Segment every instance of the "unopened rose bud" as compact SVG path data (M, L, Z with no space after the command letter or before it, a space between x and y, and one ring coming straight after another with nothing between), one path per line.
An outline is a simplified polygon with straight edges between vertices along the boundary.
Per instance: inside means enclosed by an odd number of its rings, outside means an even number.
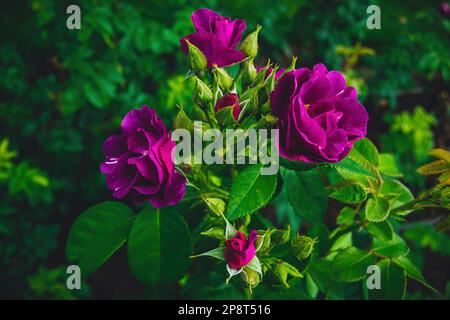
M308 258L312 252L314 247L316 240L306 236L297 236L296 238L292 240L291 245L291 250L293 254L297 259L302 260Z
M243 273L245 281L252 287L254 288L255 287L260 283L260 276L257 272L252 269L248 268L246 268Z
M276 230L272 233L271 238L274 244L284 244L288 242L290 237L290 226L289 224L288 229L284 230Z
M205 197L204 200L208 207L211 213L212 213L215 215L220 217L224 215L223 214L225 209L225 202L221 199L217 198L213 198Z
M205 56L201 50L186 39L187 40L185 40L188 46L188 53L187 58L189 67L196 72L200 72L204 70L207 66L207 60Z
M214 66L214 70L215 78L220 88L225 91L229 91L231 88L233 84L233 78L229 75L225 69Z
M291 276L297 278L303 278L303 275L293 266L286 262L280 260L274 268L273 271L276 276L286 288L290 288L288 282L287 284L288 276Z
M225 231L222 227L216 226L214 226L209 229L203 232L201 232L201 235L207 236L221 240L223 240L225 237Z
M196 84L194 94L194 102L199 105L201 106L205 106L212 101L213 97L213 95L212 91L207 84L197 77L195 77Z
M245 86L252 84L257 75L257 71L254 65L253 61L249 60L251 61L244 61L241 66L242 68L242 78Z
M240 50L245 53L247 57L253 58L257 55L258 49L258 34L262 27L258 25L256 30L247 36L240 46Z

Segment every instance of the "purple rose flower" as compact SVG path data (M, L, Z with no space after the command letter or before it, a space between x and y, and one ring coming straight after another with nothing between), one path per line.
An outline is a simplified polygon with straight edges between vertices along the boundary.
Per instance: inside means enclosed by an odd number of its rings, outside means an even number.
M233 106L233 116L237 122L240 112L240 104L238 100L238 95L234 93L228 93L224 95L217 101L214 111L217 112L223 108Z
M241 40L242 34L246 27L245 21L240 19L232 20L228 17L224 17L215 12L208 9L199 9L192 14L191 18L196 29L196 33L191 34L180 40L181 47L184 53L188 54L188 47L186 43L186 39L201 50L207 59L209 68L216 64L219 67L223 67L237 63L247 58L244 53L236 49L237 45Z
M143 108L130 111L121 122L121 134L110 136L103 144L103 151L106 159L101 165L101 172L106 174L106 183L108 188L113 191L113 197L120 199L128 195L137 203L148 201L155 207L159 208L177 203L184 197L186 181L183 175L176 170L171 157L175 144L171 139L163 122L156 114L155 110L143 105Z
M285 72L285 70L284 68L280 68L276 71L275 76L275 80L278 80L281 75ZM266 72L265 77L266 78L270 76L273 70L273 68L271 67L269 67ZM257 66L256 69L258 73L263 69L265 68L261 66Z
M306 68L297 69L287 73L280 79L271 95L271 106L273 114L279 118L278 124L279 132L279 152L281 156L291 160L295 160L312 163L327 162L338 162L346 156L352 147L354 141L364 137L367 130L368 115L364 107L358 102L356 90L352 87L348 87L342 74L337 71L328 71L323 64L316 64L312 71Z
M444 2L440 4L440 10L441 14L447 17L450 16L450 5L446 2Z
M224 256L229 266L233 269L239 269L245 266L252 260L255 255L255 248L254 243L257 237L257 232L253 229L246 240L245 235L238 231L235 236L225 241L225 247Z

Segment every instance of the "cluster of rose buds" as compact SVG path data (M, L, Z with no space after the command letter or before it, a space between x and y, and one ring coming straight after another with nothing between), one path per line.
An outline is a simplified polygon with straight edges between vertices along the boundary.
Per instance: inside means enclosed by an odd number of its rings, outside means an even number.
M367 129L368 115L364 107L359 103L355 88L348 86L342 72L328 71L324 64L316 64L312 69L296 67L296 58L288 68L282 68L269 62L264 66L255 66L254 61L258 51L258 36L261 30L260 25L242 41L242 36L246 28L246 22L240 19L232 20L208 9L200 9L191 14L195 32L180 40L181 49L186 56L190 71L188 75L195 80L194 102L205 114L209 126L223 130L228 127L239 128L277 128L279 132L279 155L289 161L297 161L309 163L338 162L348 154L355 141L364 137ZM170 155L175 145L166 127L154 110L145 106L128 113L123 120L120 134L109 137L103 144L105 159L101 166L102 173L106 174L107 185L115 198L131 197L138 203L148 201L155 207L174 205L181 201L185 193L186 179L176 168ZM244 270L249 283L255 280L261 272L256 253L261 247L254 244L259 241L256 231L249 231L247 239L242 232L236 232L233 237L226 238L221 249L231 275ZM288 275L298 276L286 263L274 262L274 268L284 283ZM309 237L306 245L302 241L301 250L297 250L298 256L309 254L314 242ZM239 72L235 75L225 68L239 64Z

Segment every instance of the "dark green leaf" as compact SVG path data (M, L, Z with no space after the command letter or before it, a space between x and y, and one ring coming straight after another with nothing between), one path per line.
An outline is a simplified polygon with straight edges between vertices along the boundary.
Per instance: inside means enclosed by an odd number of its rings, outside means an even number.
M335 279L339 281L352 282L359 281L367 276L367 267L375 263L375 257L371 253L367 251L363 251L354 247L349 248L340 252L335 258L332 265L332 275Z
M319 172L315 170L298 172L290 170L284 169L281 171L284 183L283 188L287 189L288 198L298 215L312 223L322 223L327 206L327 195L322 177Z
M384 221L377 223L368 223L366 227L367 231L381 241L389 241L392 239L393 235L393 228L389 221L388 220L384 220Z
M389 259L383 259L376 264L380 268L381 288L379 289L369 289L369 295L370 299L377 300L396 300L403 299L406 291L406 276L404 270Z
M88 276L96 270L115 252L124 244L127 239L135 217L132 211L124 204L117 202L103 202L92 207L83 212L76 220L71 229L67 240L66 251L67 259L77 263L80 267L81 271L84 276Z
M142 282L148 285L154 284L158 282L174 282L182 278L188 267L191 250L189 231L183 217L172 209L167 208L161 209L144 209L138 216L134 223L130 234L128 248L128 258L130 267L134 275Z

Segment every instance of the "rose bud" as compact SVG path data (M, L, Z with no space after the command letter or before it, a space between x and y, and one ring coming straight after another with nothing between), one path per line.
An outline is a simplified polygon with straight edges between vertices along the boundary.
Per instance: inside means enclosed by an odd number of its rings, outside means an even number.
M207 105L212 101L213 97L213 93L209 86L199 78L195 77L196 84L193 98L195 103L198 105L203 107Z
M238 63L246 58L244 53L236 49L238 44L242 38L242 34L246 27L245 21L240 19L232 20L228 17L224 17L215 12L208 9L199 9L192 14L191 19L194 25L196 32L180 40L181 47L184 53L188 54L188 47L186 39L201 50L207 59L208 67L213 67L214 64L219 67L223 67Z
M272 113L278 117L279 141L279 153L282 157L295 161L301 161L310 163L331 162L337 162L343 159L350 151L355 141L364 137L367 130L368 115L364 107L358 102L356 90L352 87L347 86L344 77L340 72L334 71L329 72L323 64L316 64L312 71L306 68L292 70L280 78L271 94L270 98Z
M239 103L237 94L233 93L228 93L221 97L217 102L215 106L215 112L217 112L222 109L228 107L233 107L233 116L236 121L237 121L240 113L240 103Z
M214 72L215 78L218 84L221 89L226 91L230 90L233 84L233 78L229 75L225 69L214 66Z
M186 39L186 42L188 46L188 56L187 54L189 67L193 70L197 72L203 71L207 66L207 60L203 53L201 52L199 48L192 44Z
M240 50L245 53L248 57L253 58L257 55L258 49L258 35L262 27L261 25L258 25L256 30L247 36L240 46Z
M249 235L247 240L241 232L237 231L235 236L226 240L225 243L224 257L228 264L232 269L239 269L245 266L252 260L255 255L255 248L254 243L257 237L257 230L252 230Z
M121 134L110 136L103 144L103 151L106 159L101 165L101 172L106 175L106 183L108 188L113 191L113 197L119 199L129 196L137 203L148 201L156 208L177 204L183 197L185 192L186 180L184 176L176 170L171 155L175 146L162 120L157 116L155 110L143 105L142 109L136 109L129 112L121 122Z

